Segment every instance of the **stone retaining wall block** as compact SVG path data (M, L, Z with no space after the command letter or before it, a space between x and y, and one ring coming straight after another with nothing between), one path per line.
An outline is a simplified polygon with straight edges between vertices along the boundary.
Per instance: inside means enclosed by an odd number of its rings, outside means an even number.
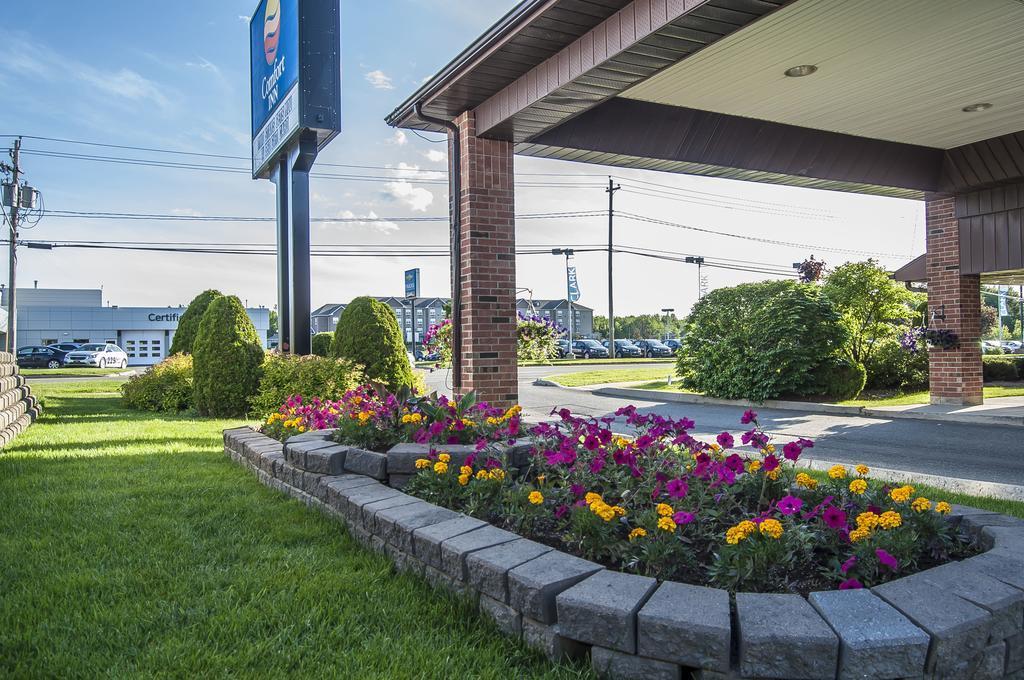
M560 631L564 634L586 643L633 654L636 650L636 615L658 583L653 578L606 570L602 570L579 582L556 596L557 619Z
M344 470L344 464L347 453L350 447L328 442L326 446L322 445L316 448L307 449L305 456L305 469L310 472L334 475L341 474ZM308 446L312 447L316 445L311 442Z
M550 660L556 662L567 660L581 659L586 655L589 648L575 640L560 635L556 626L548 624L529 618L524 615L522 621L523 641L531 648L542 653Z
M591 665L598 677L616 680L681 680L681 670L678 665L666 662L628 654L594 645L591 649Z
M508 571L551 551L551 548L527 539L517 539L497 546L480 550L468 555L466 560L467 582L470 586L504 604L509 604Z
M432 448L439 453L445 452L452 456L449 465L454 468L461 466L469 455L475 453L475 445L437 445L410 443L400 443L389 449L387 456L387 474L412 475L417 473L414 461L428 457Z
M637 654L696 668L702 668L724 672L729 670L730 660L731 630L730 601L728 591L674 582L663 582L640 610L637 617Z
M954 562L921 572L917 576L974 604L991 612L993 620L990 638L1000 640L1010 636L1021 630L1024 625L1024 591L1018 589L986 574L979 569L972 567L969 559L961 562Z
M375 517L378 512L385 509L409 505L423 502L419 499L399 492L396 495L376 501L363 504L361 511L363 525L372 533L385 540L383 536L379 533Z
M593 574L603 570L602 565L559 551L551 551L512 569L508 574L508 584L511 605L525 615L542 623L551 624L557 620L555 599L558 594Z
M375 525L385 540L394 545L400 550L410 554L414 554L412 534L417 529L452 519L458 516L456 512L427 502L422 502L379 511L375 519Z
M440 547L441 557L441 567L443 571L456 580L465 582L467 577L465 569L466 557L473 552L504 543L519 539L516 534L486 524L480 528L452 537L442 542Z
M827 623L802 596L793 594L737 593L735 597L739 643L739 671L742 676L756 677L787 678L792 680L830 678L835 677L838 668L839 640Z
M506 604L484 594L479 594L479 605L480 611L493 620L500 631L505 634L514 637L519 637L522 632L522 618L520 614Z
M441 569L441 556L440 547L442 542L448 539L482 527L487 524L481 520L461 515L455 518L432 525L413 530L413 553L426 564L437 569Z
M378 453L356 448L350 448L347 452L344 465L346 472L365 475L383 481L387 476L387 458L385 454Z

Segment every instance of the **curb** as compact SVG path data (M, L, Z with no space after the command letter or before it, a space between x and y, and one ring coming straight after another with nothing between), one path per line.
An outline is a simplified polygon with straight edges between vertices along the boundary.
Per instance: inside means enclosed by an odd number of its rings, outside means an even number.
M707 397L702 395L677 393L622 387L602 387L595 389L565 387L547 380L538 380L533 384L559 387L565 389L586 391L598 396L621 397L664 402L792 410L815 414L855 416L882 419L901 419L1015 427L1024 427L1024 416L996 416L925 413L887 410L875 407L851 406L780 400L767 400L761 403L744 400L732 400Z

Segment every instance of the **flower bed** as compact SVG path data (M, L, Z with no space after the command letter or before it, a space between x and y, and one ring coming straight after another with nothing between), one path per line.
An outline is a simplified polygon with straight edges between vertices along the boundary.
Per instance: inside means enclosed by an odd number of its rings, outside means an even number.
M808 593L815 590L869 587L977 552L967 537L943 520L951 505L916 495L912 486L893 487L867 478L868 468L834 466L822 484L795 466L812 441L802 439L777 449L750 410L740 420L749 428L738 436L724 431L710 444L690 436L694 422L641 414L632 405L616 412L637 432L633 439L616 435L610 427L615 418L579 418L563 408L556 422L531 429L536 445L530 465L517 476L506 475L495 457L476 456L455 467L441 446L418 463L419 472L406 489L424 499L475 516L544 543L624 571L735 591Z

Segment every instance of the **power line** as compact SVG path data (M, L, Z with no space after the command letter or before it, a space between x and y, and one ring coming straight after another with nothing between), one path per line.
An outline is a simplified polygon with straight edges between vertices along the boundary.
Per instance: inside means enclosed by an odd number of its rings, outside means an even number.
M49 217L114 220L180 221L191 222L276 222L276 217L242 216L222 216L184 215L169 213L127 213L92 211L58 210L46 210L45 215ZM310 218L314 222L373 223L402 222L447 222L450 218L446 216L376 217L354 217L322 217ZM537 219L563 219L602 216L604 211L566 211L556 212L528 213L517 215L516 219L532 220Z

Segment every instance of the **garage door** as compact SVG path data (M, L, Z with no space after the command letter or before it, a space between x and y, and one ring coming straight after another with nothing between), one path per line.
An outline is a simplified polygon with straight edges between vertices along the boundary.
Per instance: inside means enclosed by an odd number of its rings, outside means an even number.
M149 365L157 363L166 356L165 340L163 331L122 331L122 338L123 348L127 354L129 365Z

